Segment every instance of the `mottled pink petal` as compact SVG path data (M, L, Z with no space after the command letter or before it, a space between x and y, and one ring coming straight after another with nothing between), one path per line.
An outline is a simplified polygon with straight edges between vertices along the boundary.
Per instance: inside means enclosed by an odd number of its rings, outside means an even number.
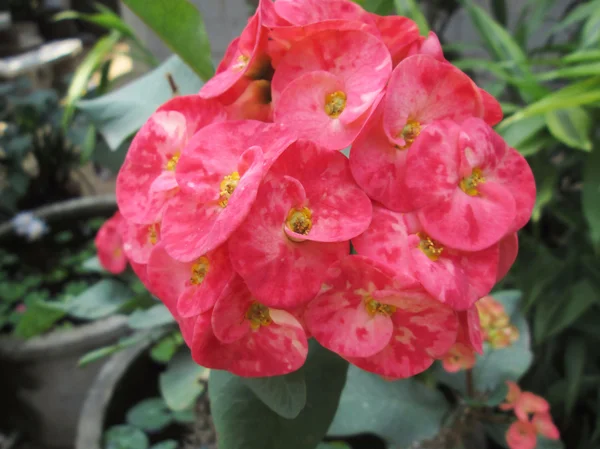
M483 120L491 126L494 126L500 122L503 118L503 112L500 104L493 96L483 89L480 89L480 93L482 98L484 110Z
M434 32L430 31L427 37L420 36L412 45L408 53L408 56L419 55L428 55L441 62L447 62L446 58L445 58L441 44L438 37Z
M519 386L515 382L509 381L505 382L508 387L508 391L505 400L506 401L499 405L500 410L506 411L513 410L516 403L521 394L521 390Z
M180 154L190 137L199 129L211 123L226 119L225 111L218 103L204 100L197 96L186 96L173 99L157 110L140 130L133 141L118 176L116 192L120 210L128 221L143 224L148 224L160 221L166 204L176 194L176 185L172 174Z
M112 217L105 222L99 230L95 238L95 244L99 261L103 268L112 273L117 274L123 272L127 265L127 258L124 252L123 247L122 232L125 222L121 214L117 211Z
M392 321L389 316L381 314L369 314L365 305L365 294L371 293L377 289L385 289L399 287L392 277L392 273L379 266L359 257L347 257L329 268L324 284L326 287L317 298L308 304L304 318L310 332L322 345L344 357L368 357L382 350L390 341L393 331Z
M534 415L532 422L536 429L538 434L550 439L555 440L560 439L560 433L558 429L554 423L550 414L548 413L538 413Z
M194 323L193 332L187 332L188 338L185 340L190 348L193 360L198 364L204 368L226 370L230 368L232 353L226 350L226 346L219 341L214 334L211 322L212 310L191 318L185 319L180 322L181 329L185 339L184 326L184 322ZM191 336L191 343L188 341Z
M146 224L141 225L129 222L123 226L123 248L129 260L141 264L147 264L151 253L154 247L160 240L160 223Z
M517 417L520 421L528 422L530 418L530 415L540 413L548 413L550 408L548 402L542 397L530 392L522 392L516 401L514 409Z
M366 32L353 30L340 31L336 30L326 30L312 35L292 46L278 66L272 81L273 99L276 117L281 116L279 101L293 81L308 73L324 71L329 73L339 80L336 90L329 90L329 84L323 92L324 86L314 85L313 89L318 91L320 99L315 104L323 113L327 95L341 90L346 97L345 106L337 118L329 120L338 121L346 125L352 123L364 114L372 105L385 86L391 73L391 59L386 47L378 38ZM299 108L306 108L308 102L295 98ZM310 90L298 92L294 95L308 95ZM369 64L364 64L367 59Z
M393 66L395 66L402 60L407 57L408 53L415 41L419 40L419 30L417 24L412 20L408 18L399 16L382 16L375 14L370 15L375 23L383 41L387 47L392 57Z
M258 147L251 147L241 155L237 168L234 166L230 172L239 172L240 179L235 190L231 195L225 207L219 203L219 183L214 183L215 194L212 200L201 204L194 192L181 192L171 203L165 214L162 224L162 236L167 252L174 258L183 262L192 261L213 250L224 243L244 221L254 202L263 174L264 167L262 150ZM208 197L207 190L202 190ZM248 167L245 170L239 167Z
M536 430L534 425L529 422L515 421L509 428L506 433L506 440L510 449L533 449L537 446Z
M274 5L278 15L294 25L307 25L328 20L335 19L369 21L369 14L358 5L348 0L277 0Z
M505 277L516 260L519 246L517 233L512 233L502 239L499 243L499 262L497 274L497 283Z
M299 181L288 177L271 177L262 184L255 202L243 225L234 232L229 241L229 249L233 268L244 278L250 290L260 302L271 307L284 308L292 308L300 306L313 298L319 290L327 269L333 263L349 253L349 242L325 243L309 241L296 242L289 239L284 232L288 215L292 208L301 209L305 206L306 194Z
M151 291L151 290L147 273L147 264L143 264L137 263L133 261L129 261L131 267L134 272L147 290Z
M464 343L457 342L442 359L442 365L445 371L453 373L473 368L476 362L476 358L472 348Z
M449 119L459 122L469 117L483 117L483 104L479 90L474 84L469 77L451 65L427 55L416 55L407 58L398 65L392 74L385 99L384 127L388 136L392 142L402 147L408 143L403 136L403 131L409 122L415 122L422 128L436 120Z
M352 145L350 156L350 167L355 180L372 199L380 202L388 208L400 212L408 212L414 210L411 199L412 196L408 194L404 182L406 166L406 159L408 151L398 149L396 145L390 142L383 128L383 112L384 106L383 102L378 105L377 110Z
M366 230L371 222L372 208L370 200L355 182L350 171L348 159L338 152L331 152L307 141L299 141L286 150L272 168L271 172L280 176L289 176L294 178L302 184L306 194L306 205L312 210L312 227L305 239L320 242L335 242L346 241L360 234Z
M458 312L457 314L459 322L459 336L458 341L462 341L467 344L480 354L483 354L483 337L481 329L479 314L476 306L472 306L471 308L465 311ZM460 339L464 336L464 341Z

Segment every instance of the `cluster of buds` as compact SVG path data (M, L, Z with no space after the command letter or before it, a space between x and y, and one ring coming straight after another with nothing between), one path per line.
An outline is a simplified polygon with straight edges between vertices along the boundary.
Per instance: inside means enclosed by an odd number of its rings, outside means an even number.
M510 449L534 449L537 444L537 436L540 435L553 440L559 440L560 434L551 417L549 404L545 399L530 392L522 391L516 383L508 381L507 384L509 389L504 403L500 405L500 409L506 411L514 411L517 420L511 424L506 434L506 439Z
M489 343L492 348L497 349L505 348L516 342L519 338L519 331L516 326L512 325L509 317L505 310L503 305L491 296L486 296L478 301L476 305L479 313L480 322L483 335L485 342Z
M122 219L121 239L123 251L142 280L174 315L197 364L246 376L270 376L288 373L304 365L310 337L359 367L393 380L422 372L460 341L481 352L482 337L475 305L510 268L518 252L517 231L528 222L535 199L535 181L526 160L490 128L502 119L500 104L445 58L436 35L420 36L415 22L401 16L377 17L348 0L262 0L239 38L232 42L214 77L195 95L174 98L158 109L135 136L117 180L117 198ZM349 160L340 151L351 147Z

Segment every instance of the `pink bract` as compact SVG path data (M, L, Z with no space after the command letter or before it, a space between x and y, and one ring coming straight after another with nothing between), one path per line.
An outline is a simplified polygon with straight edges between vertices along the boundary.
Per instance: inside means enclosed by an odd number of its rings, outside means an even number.
M292 46L284 58L278 66L272 82L275 120L293 126L301 137L315 142L329 149L336 150L342 149L352 142L364 124L369 112L385 86L391 71L391 59L385 45L376 37L366 32L353 30L341 31L329 30L316 33ZM365 59L370 61L369 65L364 64Z
M390 378L405 378L423 371L433 363L433 359L446 354L456 339L458 324L455 313L449 308L430 297L423 290L403 286L388 268L362 256L348 256L328 269L323 291L306 307L305 320L312 335L324 346L340 355L362 369Z
M476 358L473 350L470 346L463 343L457 342L452 347L446 355L442 359L442 365L445 371L453 373L473 368L476 362Z
M224 109L217 102L204 100L195 95L174 98L159 108L138 132L131 145L117 179L116 193L120 211L128 221L141 224L151 224L160 221L164 210L168 202L177 193L177 183L174 171L179 158L187 143L194 133L208 124L225 120L226 116Z
M277 0L274 4L274 8L279 16L294 25L308 25L329 20L337 20L335 19L349 20L370 21L369 14L357 4L348 0Z
M127 265L127 258L123 249L122 230L125 222L120 212L116 212L112 217L105 222L99 230L95 238L95 245L97 250L98 258L102 266L108 271L114 274L120 273L124 271Z
M412 197L412 205L420 209L419 218L427 234L443 244L466 251L479 251L498 243L504 236L517 230L528 221L535 199L535 181L526 160L513 149L482 120L472 118L464 122L462 126L450 121L441 121L425 129L407 156L405 184Z
M499 260L497 276L497 283L507 275L517 258L519 245L517 233L512 233L502 239L499 244Z
M450 64L437 60L429 55L414 55L403 60L393 71L384 100L385 104L384 117L384 128L391 142L398 146L401 151L410 147L421 131L436 120L449 119L460 122L470 117L482 117L484 112L482 98L479 90L468 76Z
M232 264L236 272L243 277L253 295L262 303L271 307L288 309L300 306L311 300L318 293L326 271L329 266L349 253L349 241L326 243L304 239L311 235L299 235L289 231L287 222L296 210L298 220L310 219L304 208L308 206L306 191L299 181L290 177L269 176L260 189L254 205L244 222L232 235L229 241L229 249Z
M550 408L548 402L543 398L530 392L522 392L516 401L514 408L515 414L520 421L528 422L531 415L539 413L548 413Z
M270 70L270 60L266 54L267 46L267 29L262 26L260 11L258 11L249 20L240 37L231 42L222 61L218 67L216 73L200 90L199 95L204 98L215 98L225 93L239 82L245 80L254 80L263 79Z
M457 312L459 323L459 335L457 340L461 341L471 347L475 351L480 354L483 354L483 335L481 329L481 325L478 310L476 306L473 306L466 311Z
M258 302L250 292L242 278L238 276L231 281L217 303L212 315L212 325L215 335L222 345L220 351L228 355L229 363L228 370L235 374L246 377L260 377L282 375L296 370L304 364L308 350L308 344L302 325L293 315L285 311L269 308Z
M417 24L412 20L405 17L397 16L382 16L375 14L371 14L370 17L374 21L382 39L391 55L394 68L398 63L408 56L410 49L419 38L419 30Z
M161 243L153 250L148 263L147 272L151 290L172 312L175 317L187 318L196 316L212 309L225 287L232 278L234 274L229 261L227 248L222 246L190 262L180 262L170 257Z
M509 428L506 433L506 440L510 449L534 449L537 444L536 430L534 425L531 422L515 421Z
M160 223L146 224L137 224L130 222L126 222L123 227L122 237L124 250L129 260L139 264L147 264L150 254L155 246L160 240Z
M272 163L296 138L282 125L246 120L215 124L198 132L190 142L179 161L176 176L181 192L172 200L162 223L162 235L167 252L178 261L189 262L216 248L225 242L244 221L255 199L260 182Z
M420 282L433 297L457 310L468 310L480 298L490 292L496 281L499 254L498 245L476 252L467 252L441 245L426 234L416 214L403 214L375 205L373 209L373 219L368 230L352 241L357 253L371 258L387 265L398 275L410 276Z
M532 422L536 429L537 433L545 437L550 439L557 440L560 438L560 433L558 429L555 425L550 414L548 413L539 413L534 416Z

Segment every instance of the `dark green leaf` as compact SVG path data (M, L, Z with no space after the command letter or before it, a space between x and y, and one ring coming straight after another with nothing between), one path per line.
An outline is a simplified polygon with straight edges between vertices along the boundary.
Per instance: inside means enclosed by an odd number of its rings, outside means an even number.
M175 334L169 335L161 340L155 345L152 348L150 352L152 359L160 363L168 363L172 358L182 344L183 340L180 333L178 332Z
M176 422L185 424L189 424L195 422L196 416L194 410L195 403L193 407L180 411L172 411L173 416Z
M502 403L505 399L508 393L508 387L506 383L501 383L488 397L485 404L490 407L495 407Z
M27 309L22 315L14 331L15 335L22 338L30 338L41 334L51 329L58 321L64 317L66 313L63 307L59 304L51 302L38 301L28 305Z
M335 442L321 443L315 448L318 449L352 449L352 447L346 443L341 441L339 442Z
M242 379L224 371L211 371L209 383L209 395L211 399L211 408L217 432L219 436L219 449L314 449L321 441L334 416L345 380L348 364L343 359L321 347L314 340L310 345L308 360L301 369L304 373L307 387L307 395L306 406L297 418L290 420L281 417L266 406L247 386Z
M96 24L109 30L119 31L124 36L134 39L135 37L135 31L116 14L108 9L108 11L94 14L86 14L75 11L65 11L54 16L54 20L58 21L65 20L81 20Z
M207 378L207 369L200 366L193 361L187 348L182 348L170 361L166 370L160 374L159 382L161 394L170 410L180 411L190 407L204 390L206 386L200 381Z
M580 46L584 49L597 49L600 43L600 3L595 11L591 15L586 21L582 31L581 38L581 42Z
M600 197L600 151L593 151L587 159L584 167L582 201L583 212L590 229L590 237L598 252L600 249L600 201L598 200Z
M564 29L579 22L583 21L588 18L596 11L600 8L600 0L592 0L592 1L580 4L571 11L562 21L558 23L550 30L554 33Z
M505 0L491 0L492 11L496 20L502 25L505 26L507 25L507 8Z
M574 107L566 109L558 109L547 113L545 117L548 128L553 136L570 147L587 151L592 151L592 143L590 137L591 128L592 123L589 115L582 107Z
M179 445L177 441L173 440L166 440L151 446L151 448L149 449L177 449Z
M244 379L245 383L255 394L260 399L272 410L281 416L288 419L295 419L306 405L306 385L303 371L300 370L284 376L278 376L263 378L252 378Z
M581 386L586 360L586 347L585 340L580 337L570 337L567 343L565 355L565 369L567 384L567 392L565 406L566 415L570 416L574 408Z
M198 9L188 0L155 0L151 2L144 0L123 0L123 3L139 16L150 28L158 34L171 50L178 55L205 81L212 77L214 73L211 57L210 45L202 17Z
M104 433L104 449L147 449L149 446L149 442L147 436L138 428L128 425L118 425L110 428Z
M128 324L131 328L136 330L154 328L169 324L174 323L174 318L164 304L157 304L146 310L137 310L129 317Z
M511 147L515 148L521 152L521 146L530 140L535 138L538 133L545 128L546 125L544 117L536 116L516 122L502 129L500 133Z
M161 65L151 72L119 89L96 99L79 101L76 106L85 113L93 123L104 138L110 149L116 150L145 123L152 113L161 105L171 98L172 94L166 74L171 74L179 90L182 95L197 93L202 86L202 82L193 71L183 63L181 59L176 56L172 56Z
M163 399L158 397L146 399L137 404L128 411L126 418L128 424L149 432L154 432L162 430L172 422L173 418Z
M69 315L82 319L93 320L105 317L115 313L122 307L133 297L133 292L124 284L118 281L111 279L104 279L95 284L80 295L73 299L68 305L68 311Z
M340 404L328 434L336 436L341 436L365 433L372 433L382 437L394 446L408 447L419 441L434 437L440 430L445 415L450 409L449 405L442 394L438 391L427 387L414 379L408 379L391 382L383 380L381 377L352 366L348 369L348 378L340 400Z
M570 326L582 316L595 304L600 304L600 297L597 290L592 283L587 280L582 280L571 287L570 297L559 309L554 321L554 326L549 330L548 335L551 336L559 333Z
M65 108L63 116L63 125L66 129L72 118L75 108L75 103L85 94L89 80L95 71L100 67L122 37L121 33L117 31L112 31L111 33L99 39L91 50L87 54L85 58L79 65L73 77L64 101L65 103Z

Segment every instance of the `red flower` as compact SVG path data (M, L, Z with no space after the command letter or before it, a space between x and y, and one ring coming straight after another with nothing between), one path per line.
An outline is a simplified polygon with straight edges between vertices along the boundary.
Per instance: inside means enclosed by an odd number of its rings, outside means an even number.
M99 230L95 238L95 245L97 249L99 261L104 268L111 273L116 274L123 272L127 265L127 258L123 249L122 230L125 222L121 214L117 211L110 219L105 222Z

